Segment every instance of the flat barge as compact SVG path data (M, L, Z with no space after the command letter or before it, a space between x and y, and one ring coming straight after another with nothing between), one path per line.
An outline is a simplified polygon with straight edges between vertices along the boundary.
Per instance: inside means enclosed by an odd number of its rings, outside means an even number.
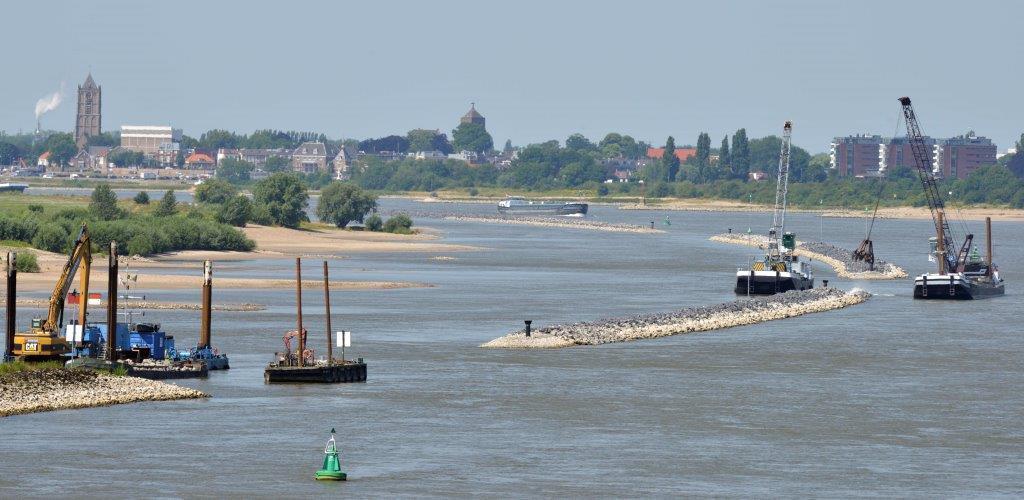
M367 377L367 366L363 361L341 364L306 366L277 366L271 365L266 368L264 374L265 383L340 383L365 382Z

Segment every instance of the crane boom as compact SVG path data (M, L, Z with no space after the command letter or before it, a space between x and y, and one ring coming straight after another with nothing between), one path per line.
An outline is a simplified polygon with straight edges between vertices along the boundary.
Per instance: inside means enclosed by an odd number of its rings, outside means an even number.
M769 235L769 246L776 251L779 247L778 239L780 234L784 231L785 221L787 206L788 184L790 161L791 141L792 125L790 121L785 121L778 168L776 198L772 225Z
M73 246L68 258L53 290L49 303L48 315L42 326L42 330L48 332L57 332L60 328L60 319L62 315L66 298L75 274L81 265L81 297L79 309L79 324L84 326L88 297L88 289L91 264L91 239L87 228L84 224Z
M958 268L959 254L954 256L953 252L954 246L952 235L945 212L944 202L938 188L936 179L929 164L929 153L909 97L900 97L900 101L906 123L908 140L914 159L914 163L920 180L922 184L937 233L942 235L941 255L937 258L943 258L947 270L952 271ZM964 244L969 245L970 234Z

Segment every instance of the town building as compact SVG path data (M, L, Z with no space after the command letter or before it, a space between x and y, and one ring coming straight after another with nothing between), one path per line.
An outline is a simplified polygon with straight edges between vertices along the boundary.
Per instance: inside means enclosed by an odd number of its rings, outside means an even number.
M325 143L320 142L305 142L292 151L292 169L304 173L312 173L320 171L327 171L327 155Z
M332 169L334 178L338 180L346 180L350 178L350 172L353 165L354 157L351 152L342 146L337 154L332 161Z
M475 164L480 162L481 156L477 152L473 151L468 151L464 150L457 153L448 154L446 158L462 161L471 164Z
M79 153L71 159L70 163L71 169L80 172L99 172L106 175L108 170L107 157L111 148L103 146L89 146L79 151Z
M292 159L293 150L281 148L277 149L262 149L258 148L248 149L233 149L219 148L215 155L216 164L219 165L225 159L229 158L248 162L258 169L262 169L266 164L268 159L272 157L279 157L290 163Z
M863 134L844 137L836 137L830 145L830 167L836 170L841 177L877 177L894 168L916 168L914 156L909 142L905 137L885 138L878 135ZM963 179L979 167L995 164L997 148L990 139L969 134L963 136L946 139L923 138L929 157L930 169L938 177Z
M687 159L696 155L696 148L675 148L675 156L679 159L681 163L685 163ZM649 147L647 150L647 157L651 159L661 159L664 155L665 148L659 148Z
M447 155L443 152L438 150L434 150L430 151L419 151L412 154L413 158L417 160L421 160L446 159Z
M471 103L471 108L460 120L460 124L476 124L485 127L486 120L480 113L475 110L475 103Z
M101 111L102 95L101 87L96 85L90 73L84 83L78 87L78 101L75 134L75 140L77 147L81 150L87 145L88 137L100 135L102 131L102 115Z
M141 152L149 156L157 156L161 151L161 146L180 142L182 135L181 129L175 129L169 126L146 126L125 125L121 126L121 147L128 150ZM165 146L165 151L174 146Z
M201 152L194 152L185 159L184 163L185 169L206 170L211 170L215 168L216 164L213 158L208 154Z

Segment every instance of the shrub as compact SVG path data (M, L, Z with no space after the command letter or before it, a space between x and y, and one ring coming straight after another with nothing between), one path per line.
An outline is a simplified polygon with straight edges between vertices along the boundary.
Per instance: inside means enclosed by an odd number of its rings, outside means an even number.
M148 205L150 202L150 197L146 191L140 191L133 199L134 203L141 205Z
M237 195L222 205L216 216L218 222L229 224L236 227L244 227L249 220L252 213L252 204L248 197L241 195Z
M354 184L342 182L333 182L321 191L321 196L317 210L317 215L322 221L332 223L341 229L351 222L362 222L367 213L376 208L376 198Z
M378 214L374 213L367 217L364 223L365 228L370 231L374 231L377 232L382 230L383 224L382 218Z
M29 204L27 209L31 212L36 213L43 213L44 209L43 205L37 204Z
M38 273L40 269L38 264L36 254L29 252L18 252L15 261L15 268L17 272L34 273Z
M62 225L54 223L46 223L39 228L32 240L32 245L36 248L52 252L65 252L70 239L70 234Z
M600 196L607 196L609 193L609 189L607 185L603 184L597 187L597 195Z
M14 218L0 215L0 240L14 240L26 242L31 242L38 229L38 224L36 220L32 218Z
M411 229L413 222L409 216L405 214L399 214L389 218L383 225L383 230L386 232L400 234L410 234L412 233Z
M297 228L301 222L308 219L305 211L308 201L308 193L300 175L294 172L278 172L258 182L253 189L255 205L265 207L269 219L274 224L290 228Z
M474 197L478 195L479 193L478 189L474 187L473 187L468 190L468 192L469 196Z
M195 200L200 203L222 204L232 199L238 194L238 190L230 183L222 179L209 179L201 183L195 190Z

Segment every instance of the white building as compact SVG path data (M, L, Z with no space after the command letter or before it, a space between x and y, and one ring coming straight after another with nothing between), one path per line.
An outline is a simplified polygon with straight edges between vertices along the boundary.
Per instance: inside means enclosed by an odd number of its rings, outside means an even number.
M148 155L156 155L160 152L162 147L166 151L172 147L168 145L181 142L182 130L173 128L169 126L147 126L121 125L121 148L141 152Z

